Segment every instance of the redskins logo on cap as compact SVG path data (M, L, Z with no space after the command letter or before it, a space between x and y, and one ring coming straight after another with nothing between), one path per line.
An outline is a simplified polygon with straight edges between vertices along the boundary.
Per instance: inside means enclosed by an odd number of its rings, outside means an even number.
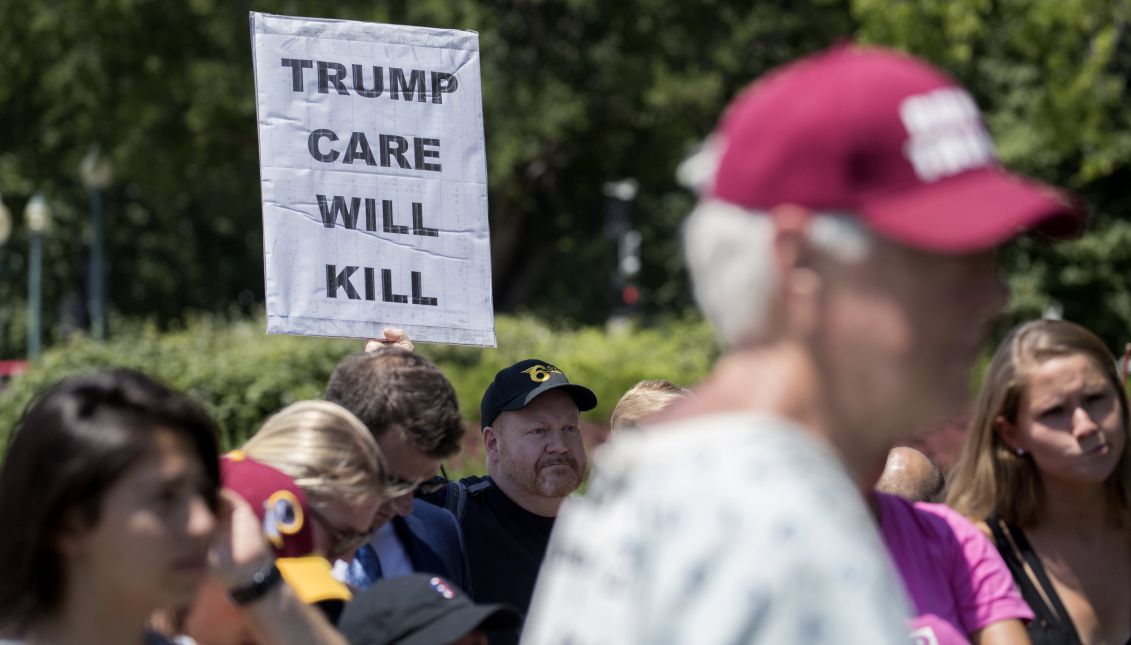
M523 373L528 374L532 381L539 383L547 381L553 373L562 374L561 370L551 365L536 365L522 371Z
M282 547L285 536L296 534L302 529L304 521L303 512L299 501L291 491L285 490L279 490L272 494L264 504L263 532L276 548Z

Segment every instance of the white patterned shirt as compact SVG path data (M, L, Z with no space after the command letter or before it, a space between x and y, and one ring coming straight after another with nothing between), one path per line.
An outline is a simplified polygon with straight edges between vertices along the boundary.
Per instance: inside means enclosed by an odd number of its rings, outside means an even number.
M728 413L694 418L618 437L597 455L597 467L585 495L569 499L558 516L524 630L523 645L676 645L830 643L907 643L907 601L859 491L829 447L795 424L781 419L747 413Z

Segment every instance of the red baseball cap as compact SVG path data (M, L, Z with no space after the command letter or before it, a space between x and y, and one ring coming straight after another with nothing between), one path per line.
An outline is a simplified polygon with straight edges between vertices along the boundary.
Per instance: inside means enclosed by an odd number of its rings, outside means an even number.
M284 579L304 602L347 601L352 597L347 587L333 578L331 564L315 552L311 510L304 493L289 476L278 470L248 457L242 451L231 451L220 458L222 485L238 494L247 501L261 522L264 536L272 545L276 558L275 562Z
M961 253L990 248L1032 227L1059 238L1080 232L1087 216L1066 193L1009 174L999 166L992 141L972 97L949 77L915 58L889 50L851 45L840 45L776 70L744 91L725 112L716 134L723 148L707 197L762 212L787 203L823 212L855 215L869 230L908 246L939 253Z

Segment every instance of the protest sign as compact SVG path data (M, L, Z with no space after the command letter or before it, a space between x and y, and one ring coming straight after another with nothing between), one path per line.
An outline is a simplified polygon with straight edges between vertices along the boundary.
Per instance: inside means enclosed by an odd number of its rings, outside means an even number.
M402 327L414 340L494 346L486 172L478 36L472 32L251 13L262 188L267 332L326 336L379 337L384 326Z

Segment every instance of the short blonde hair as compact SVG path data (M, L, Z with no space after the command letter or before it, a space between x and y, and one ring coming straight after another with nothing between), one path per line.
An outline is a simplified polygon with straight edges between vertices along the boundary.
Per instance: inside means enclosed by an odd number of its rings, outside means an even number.
M610 426L613 431L637 426L644 418L662 411L675 402L688 396L689 390L664 379L640 381L630 388L620 399L613 411L610 420Z
M1039 320L1023 324L1013 329L996 351L988 369L958 458L950 476L945 503L968 517L980 521L995 511L1003 520L1024 527L1038 523L1043 495L1040 474L1031 456L1015 454L995 429L995 420L1000 417L1017 424L1020 405L1029 374L1037 366L1051 359L1071 355L1082 355L1094 361L1116 393L1120 407L1124 436L1124 450L1113 472L1104 484L1108 510L1113 520L1125 526L1131 518L1131 443L1128 439L1128 405L1126 393L1117 371L1115 359L1103 341L1081 326L1063 320Z
M339 405L325 401L309 400L292 404L268 418L256 434L249 439L242 449L251 458L273 467L291 477L315 507L324 507L331 502L340 501L352 506L365 504L376 498L384 499L390 496L386 486L386 467L381 451L371 433L354 415Z

